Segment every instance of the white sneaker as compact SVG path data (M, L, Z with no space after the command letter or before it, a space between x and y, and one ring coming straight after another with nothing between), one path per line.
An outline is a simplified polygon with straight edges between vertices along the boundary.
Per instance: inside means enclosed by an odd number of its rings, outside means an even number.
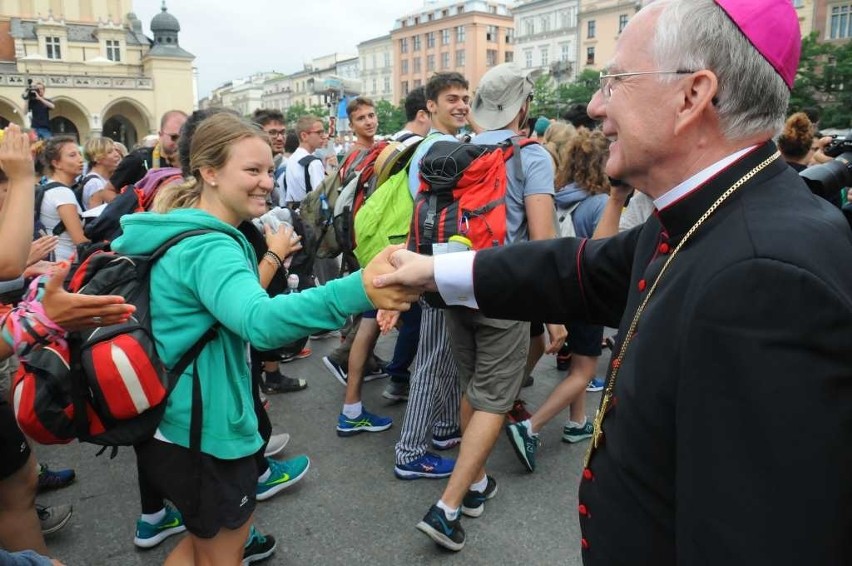
M264 454L265 457L274 457L282 452L290 440L290 436L287 432L282 434L272 435L267 444Z

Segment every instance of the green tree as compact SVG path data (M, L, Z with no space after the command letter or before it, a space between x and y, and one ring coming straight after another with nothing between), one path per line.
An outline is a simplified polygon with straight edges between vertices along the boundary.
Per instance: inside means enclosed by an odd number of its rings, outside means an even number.
M535 80L534 93L534 97L530 107L529 117L533 117L544 116L550 118L555 118L558 114L557 108L558 102L555 84L551 77L547 74L542 74Z
M572 82L556 85L549 75L542 75L536 80L534 90L535 96L531 106L530 117L545 116L549 118L559 118L568 107L575 104L587 104L599 87L599 72L591 69L585 69Z
M591 69L585 69L570 83L561 85L557 91L558 97L564 107L576 104L588 104L600 86L599 72Z
M799 67L789 103L788 114L810 107L821 108L820 128L852 128L852 91L848 88L852 83L852 42L840 45L818 41L818 34L815 32L802 40L802 49Z
M376 113L378 120L378 127L377 134L384 136L390 135L402 129L406 122L404 109L400 106L395 106L391 103L385 100L381 100L376 103Z

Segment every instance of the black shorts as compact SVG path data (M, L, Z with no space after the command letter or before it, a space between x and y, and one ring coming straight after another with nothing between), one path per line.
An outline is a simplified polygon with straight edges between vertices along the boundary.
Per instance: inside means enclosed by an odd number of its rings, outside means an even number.
M137 446L139 470L153 486L180 511L187 529L193 535L202 538L213 538L221 528L238 529L248 521L256 506L257 467L253 455L234 460L219 459L207 454L195 455L187 448L155 439L151 439Z
M591 357L599 357L602 352L603 326L594 325L579 323L571 323L567 325L568 334L566 342L566 346L568 351L574 354Z
M530 323L530 330L529 332L530 338L535 338L544 334L545 328L544 323L534 321Z
M31 451L26 439L17 424L12 407L4 398L0 395L0 481L8 478L20 470L26 463L30 457Z

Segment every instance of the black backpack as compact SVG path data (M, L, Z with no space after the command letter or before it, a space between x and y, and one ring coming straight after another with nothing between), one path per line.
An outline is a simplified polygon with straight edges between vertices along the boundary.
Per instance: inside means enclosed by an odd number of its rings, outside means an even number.
M33 240L48 235L48 231L41 220L41 209L46 193L50 190L60 187L66 187L62 183L53 181L43 184L39 184L35 186L34 201L34 223ZM57 236L64 232L65 227L61 220L52 230L52 234Z
M16 397L15 412L21 430L41 444L67 443L74 439L106 446L134 445L152 437L162 417L167 399L180 376L197 358L206 345L218 336L218 324L211 327L199 338L171 369L165 368L157 353L151 327L150 308L150 276L152 266L172 247L186 238L211 232L211 230L191 230L169 240L148 256L131 256L108 252L97 252L84 259L72 272L68 285L70 291L92 295L120 295L137 309L126 323L68 333L67 345L55 343L35 351L21 363L12 383ZM191 446L200 449L202 405L198 372L193 368L191 431Z

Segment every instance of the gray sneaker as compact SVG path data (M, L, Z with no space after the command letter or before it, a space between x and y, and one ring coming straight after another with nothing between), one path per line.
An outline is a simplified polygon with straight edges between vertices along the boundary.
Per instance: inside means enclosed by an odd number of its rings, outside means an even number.
M505 428L507 436L517 457L529 472L534 472L536 465L535 455L540 443L539 435L532 434L522 422L518 423L508 424Z
M282 452L290 440L290 435L286 433L276 435L272 435L267 444L264 455L266 457L272 457L276 456Z
M407 383L397 383L390 381L382 393L383 398L399 402L408 400L410 385Z
M73 512L73 509L71 505L44 506L36 504L36 509L41 525L43 535L49 535L58 531L64 527L70 519Z

